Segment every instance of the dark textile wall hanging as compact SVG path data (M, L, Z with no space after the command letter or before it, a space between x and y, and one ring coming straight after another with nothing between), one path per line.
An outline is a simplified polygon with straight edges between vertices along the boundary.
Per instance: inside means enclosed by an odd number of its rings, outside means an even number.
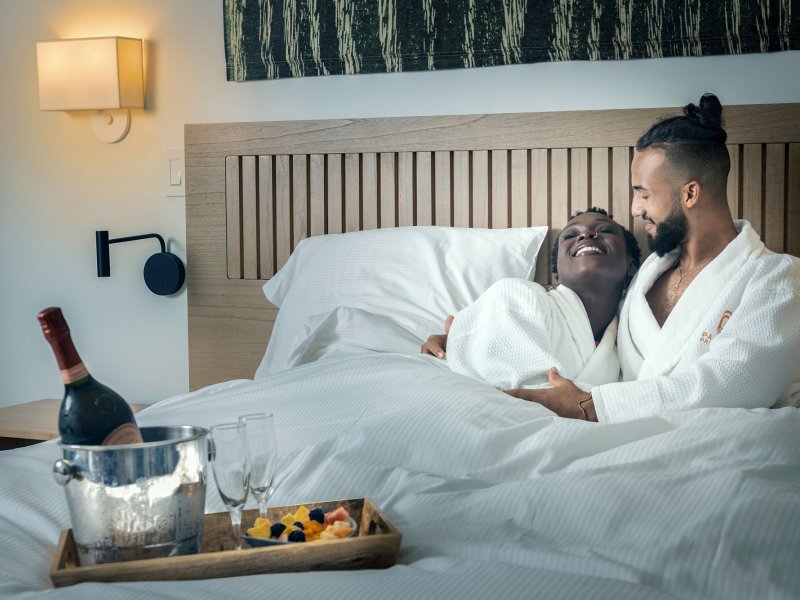
M564 60L608 60L769 52L800 49L800 0L319 0L223 0L227 77L230 82L287 77L464 68Z

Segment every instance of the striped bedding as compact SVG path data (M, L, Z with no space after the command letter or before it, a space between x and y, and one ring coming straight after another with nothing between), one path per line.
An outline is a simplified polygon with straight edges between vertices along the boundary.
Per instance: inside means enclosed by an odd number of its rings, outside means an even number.
M800 596L800 409L772 410L708 409L605 425L566 420L482 384L453 373L430 357L365 352L353 355L336 354L254 381L240 379L162 401L138 414L141 426L189 424L207 426L253 411L275 412L281 455L276 504L365 496L373 498L404 535L397 566L386 570L269 575L199 581L86 584L53 590L47 575L59 531L70 526L63 494L49 473L58 450L53 441L0 454L0 598L119 599L152 597L199 600L206 598L514 598L796 598ZM206 512L224 510L215 488L210 481Z

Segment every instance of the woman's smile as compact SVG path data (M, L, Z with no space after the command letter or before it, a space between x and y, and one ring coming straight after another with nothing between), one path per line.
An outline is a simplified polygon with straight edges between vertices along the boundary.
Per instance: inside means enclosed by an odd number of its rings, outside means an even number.
M586 255L605 255L607 252L593 241L589 241L579 246L577 250L574 252L573 257L578 257Z

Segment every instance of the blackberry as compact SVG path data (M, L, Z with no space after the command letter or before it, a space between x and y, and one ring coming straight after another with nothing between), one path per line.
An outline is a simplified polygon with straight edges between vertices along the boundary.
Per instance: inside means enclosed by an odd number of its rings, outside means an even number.
M293 524L293 525L301 530L305 529L304 528L304 524L303 523L299 521L295 521Z
M325 515L324 511L320 508L315 508L309 512L309 519L317 522L323 524Z
M290 533L288 537L288 542L306 542L306 537L304 531L300 530L295 530Z
M279 538L286 528L285 524L279 522L272 525L270 532L270 537L275 538Z

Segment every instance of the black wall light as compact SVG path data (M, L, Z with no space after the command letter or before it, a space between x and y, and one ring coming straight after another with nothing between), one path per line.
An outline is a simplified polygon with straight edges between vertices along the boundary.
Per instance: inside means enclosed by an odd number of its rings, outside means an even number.
M144 277L147 287L154 293L158 295L172 295L180 290L185 280L185 269L183 263L179 257L167 251L163 238L158 234L152 233L113 239L109 239L109 234L107 230L100 230L96 233L97 277L110 277L110 263L109 248L110 244L119 243L151 238L156 238L160 243L161 251L151 256L146 262L144 268Z

